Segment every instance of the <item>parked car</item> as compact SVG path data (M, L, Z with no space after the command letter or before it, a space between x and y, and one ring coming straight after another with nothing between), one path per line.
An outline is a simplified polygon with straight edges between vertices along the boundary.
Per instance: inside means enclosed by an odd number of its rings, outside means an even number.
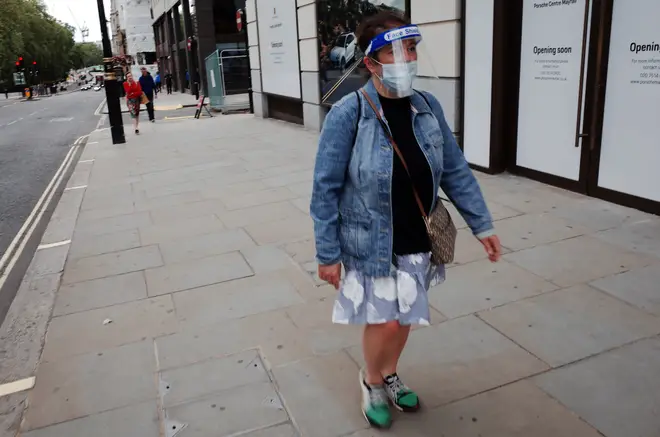
M357 40L355 34L351 32L339 35L332 49L331 49L329 57L334 67L339 67L342 72L355 60L357 48Z
M98 91L97 92L101 90L102 89L101 85L97 85L94 87L94 91Z

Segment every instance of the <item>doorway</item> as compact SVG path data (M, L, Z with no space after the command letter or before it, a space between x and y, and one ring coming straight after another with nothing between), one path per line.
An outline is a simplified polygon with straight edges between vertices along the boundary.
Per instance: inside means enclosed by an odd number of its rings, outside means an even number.
M519 83L510 90L517 102L516 126L510 138L509 167L512 171L540 181L654 213L660 215L660 173L656 168L660 158L660 28L657 23L660 12L660 3L656 0L557 0L553 1L521 0L514 3L521 9Z

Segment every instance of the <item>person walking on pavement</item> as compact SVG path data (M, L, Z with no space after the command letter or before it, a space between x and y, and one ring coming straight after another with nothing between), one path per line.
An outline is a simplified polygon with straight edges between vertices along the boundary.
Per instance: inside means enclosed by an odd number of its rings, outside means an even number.
M317 151L310 211L313 220L319 277L339 290L333 309L333 323L364 325L363 350L366 366L360 371L359 384L362 394L362 412L368 422L376 428L388 428L392 421L389 403L402 412L415 412L421 407L418 395L402 381L397 372L398 363L413 324L430 325L429 287L444 281L447 247L453 257L455 229L438 195L440 187L456 206L476 237L483 245L492 263L500 260L501 248L493 227L491 216L477 181L456 142L445 118L441 104L431 93L414 91L412 84L416 71L417 45L421 40L420 28L410 24L406 17L390 11L384 11L363 20L357 32L359 47L365 55L364 62L372 77L363 88L346 96L332 107L325 119ZM450 226L439 229L426 220L430 216L435 219L441 215ZM342 263L346 273L342 281Z
M154 92L156 88L156 85L153 78L144 66L141 70L142 75L139 80L140 85L144 93L149 101L146 104L149 120L151 123L155 122L154 107L153 103L154 97Z
M129 110L130 115L133 120L135 134L139 136L139 120L140 108L143 92L143 91L139 82L134 80L132 73L126 73L126 80L123 85L127 101L127 105Z
M173 82L171 73L167 73L165 78L166 84L166 90L168 95L172 94L172 88Z
M160 72L158 70L156 73L155 79L156 89L156 93L158 93L162 92L162 88Z

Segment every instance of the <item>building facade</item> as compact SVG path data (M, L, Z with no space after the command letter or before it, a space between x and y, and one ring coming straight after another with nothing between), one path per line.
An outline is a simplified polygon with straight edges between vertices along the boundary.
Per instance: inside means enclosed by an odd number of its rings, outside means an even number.
M219 51L232 49L236 52L244 52L243 57L247 58L246 30L240 31L236 22L236 12L245 8L245 0L151 0L152 24L156 42L156 51L159 64L163 73L172 75L174 89L184 92L208 94L209 84L205 60ZM245 69L244 75L248 76L249 69Z
M318 131L330 106L343 96L358 89L365 82L354 32L361 18L382 8L404 11L420 28L425 40L419 54L419 75L414 87L432 92L443 104L445 114L472 167L491 173L508 171L574 191L660 214L660 174L655 168L660 158L660 29L656 20L660 15L659 0L407 0L248 0L246 7L254 108L257 116L285 119Z
M129 56L132 62L131 70L134 75L139 74L140 68L145 67L154 74L157 70L155 40L151 25L151 12L149 0L111 0L110 22L112 33L112 42L113 54L121 56Z

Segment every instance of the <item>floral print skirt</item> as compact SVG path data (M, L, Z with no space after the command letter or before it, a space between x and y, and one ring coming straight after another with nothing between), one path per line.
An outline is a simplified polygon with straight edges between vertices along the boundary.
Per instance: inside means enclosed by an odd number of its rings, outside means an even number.
M127 104L131 118L135 118L139 116L140 110L141 98L137 98L133 99L127 99Z
M396 256L397 269L394 275L390 277L375 277L367 276L358 271L350 270L346 273L333 309L332 322L339 324L380 324L390 321L398 320L401 325L419 324L420 325L430 325L430 315L428 299L428 292L429 288L444 281L445 275L444 265L433 265L430 260L430 252L412 255Z

